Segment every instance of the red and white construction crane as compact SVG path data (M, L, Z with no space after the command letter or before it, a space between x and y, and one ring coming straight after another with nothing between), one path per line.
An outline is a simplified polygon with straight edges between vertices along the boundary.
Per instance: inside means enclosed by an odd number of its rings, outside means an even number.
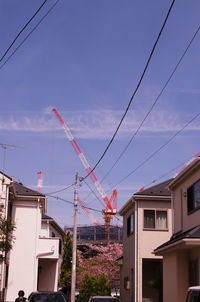
M41 171L39 171L37 172L38 176L38 192L41 193L42 183L43 185L43 177L42 179L43 172Z
M64 130L66 135L74 149L79 158L80 159L88 174L91 178L97 190L106 204L106 208L104 211L104 218L107 226L111 219L111 215L115 215L117 212L117 192L115 189L113 192L109 200L101 184L95 175L90 166L83 153L79 147L72 134L70 129L67 125L63 120L57 111L56 108L53 108L53 111L59 120Z

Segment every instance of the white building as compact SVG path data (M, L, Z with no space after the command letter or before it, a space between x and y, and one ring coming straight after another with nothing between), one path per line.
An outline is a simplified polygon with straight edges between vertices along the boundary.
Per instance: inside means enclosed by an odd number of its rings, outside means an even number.
M0 173L0 186L1 202L4 206L6 216L10 216L16 228L14 232L15 241L14 239L13 247L8 256L8 265L2 265L1 274L1 290L4 294L4 301L13 301L17 296L18 291L23 289L27 297L32 291L57 290L57 285L59 269L59 265L61 261L62 243L64 239L65 233L56 223L52 218L45 216L46 208L46 198L43 194L25 187L21 184L14 181L10 178Z

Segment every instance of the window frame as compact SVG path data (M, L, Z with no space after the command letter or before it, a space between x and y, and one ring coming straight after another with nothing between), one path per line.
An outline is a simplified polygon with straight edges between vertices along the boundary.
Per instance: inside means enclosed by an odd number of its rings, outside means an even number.
M199 182L199 187L200 185L200 179L197 180L197 181L192 184L192 185L187 188L187 214L189 215L196 211L200 209L200 201L198 206L195 206L195 184L196 186ZM191 208L191 204L192 202L192 206Z
M134 232L134 213L131 213L127 218L127 235L128 237L132 235Z
M167 231L169 230L168 221L168 209L164 208L165 209L161 208L147 208L143 209L143 230L147 230L162 231ZM154 223L155 227L145 227L144 222L145 224L145 211L154 211ZM166 214L166 228L161 228L157 227L157 212L165 212Z

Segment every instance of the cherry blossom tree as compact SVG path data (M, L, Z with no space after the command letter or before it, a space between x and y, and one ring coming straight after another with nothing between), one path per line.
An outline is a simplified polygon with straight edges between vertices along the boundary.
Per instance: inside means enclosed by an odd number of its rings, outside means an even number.
M80 288L81 283L86 272L90 275L92 274L98 278L103 274L105 275L111 287L115 287L120 278L120 269L118 264L117 259L122 256L122 244L114 243L115 244L110 244L106 246L98 245L88 244L88 251L84 254L78 250L79 266L77 276L77 286ZM92 254L96 255L92 257L87 257Z

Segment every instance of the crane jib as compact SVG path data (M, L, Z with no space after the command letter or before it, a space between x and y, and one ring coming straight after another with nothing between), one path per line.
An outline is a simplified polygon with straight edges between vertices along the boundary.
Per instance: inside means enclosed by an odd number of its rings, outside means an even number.
M103 188L94 173L86 159L80 148L74 138L71 132L69 127L67 125L63 120L57 111L56 108L53 108L53 111L59 120L66 134L66 135L70 142L73 147L73 148L81 161L86 170L88 174L91 178L97 190L106 204L107 206L106 210L104 211L107 213L116 214L117 210L117 192L118 191L114 190L110 199L109 200ZM111 205L112 201L113 203L113 208Z

